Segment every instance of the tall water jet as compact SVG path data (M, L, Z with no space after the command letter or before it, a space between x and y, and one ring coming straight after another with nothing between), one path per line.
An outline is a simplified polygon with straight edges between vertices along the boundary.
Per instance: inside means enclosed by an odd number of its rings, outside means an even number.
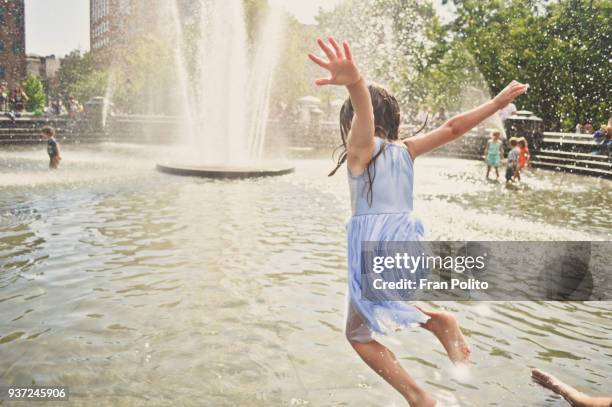
M232 165L243 164L248 161L247 138L248 75L247 58L247 37L242 0L215 0L202 2L200 30L199 61L200 85L198 117L196 128L202 133L196 138L199 142L198 150L203 154L203 162L198 164L215 165Z
M185 41L183 28L179 9L178 0L175 0L168 3L168 11L171 17L173 32L169 33L174 36L175 41L178 45L174 47L175 73L176 74L179 93L180 109L181 115L185 119L181 121L182 129L183 142L192 144L195 143L194 113L193 109L195 106L193 96L189 91L189 74L187 68L187 63L185 53Z
M102 108L102 128L105 128L108 120L108 116L109 116L111 112L112 100L114 91L113 80L114 76L112 70L108 75L105 92Z
M249 48L243 0L200 0L198 4L200 14L197 27L198 41L194 49L196 66L189 69L185 56L185 42L177 2L172 9L172 20L175 26L174 35L178 44L175 57L178 81L185 113L181 118L186 121L185 130L190 135L184 138L187 153L183 155L181 164L159 165L159 169L170 172L169 167L190 168L189 175L194 175L194 168L214 167L214 174L226 174L230 166L243 176L250 174L261 175L271 166L263 158L273 76L281 47L284 27L283 14L277 7L270 7L254 44ZM287 167L272 164L272 173L286 173Z
M254 102L250 107L250 113L249 154L252 159L261 159L265 143L265 138L269 116L271 89L273 82L274 69L277 65L282 43L282 36L285 26L282 11L277 7L271 7L258 40L259 45L255 58L255 62L251 72L250 85L250 99Z

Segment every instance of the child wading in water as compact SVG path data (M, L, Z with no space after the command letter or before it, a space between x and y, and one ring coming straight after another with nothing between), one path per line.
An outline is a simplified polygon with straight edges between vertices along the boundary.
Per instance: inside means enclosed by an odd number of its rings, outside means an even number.
M509 141L510 146L510 150L507 157L507 165L506 169L505 178L507 183L521 178L518 173L519 170L518 167L520 152L518 145L518 138L512 137Z
M496 178L499 179L499 172L498 168L501 163L501 157L503 154L503 149L499 131L494 131L490 140L488 141L485 153L485 157L487 165L486 177L488 180L490 171L493 166L494 170L495 168Z
M530 157L529 151L525 137L521 137L518 141L519 152L517 176L519 180L521 179L520 174L523 169L528 165Z
M55 140L55 130L51 127L45 127L41 130L43 137L43 139L47 141L47 151L50 160L49 165L49 169L53 170L58 169L59 163L61 159L59 143Z
M451 313L425 310L410 302L396 301L366 301L361 298L361 241L413 241L424 240L424 228L421 221L412 216L413 160L420 155L459 137L508 104L527 90L528 86L514 81L492 100L471 111L455 116L431 132L402 141L399 137L400 111L396 99L383 88L367 84L353 61L348 43L344 42L342 48L330 37L329 45L319 38L318 43L328 60L309 54L310 60L330 72L330 77L316 80L315 84L346 86L350 96L341 109L340 118L342 142L345 148L332 175L343 163L347 162L353 215L347 224L348 238L348 307L345 333L352 347L371 368L402 394L411 406L433 406L436 402L401 366L392 352L373 338L373 334L387 334L401 327L420 326L432 332L441 342L453 363L469 360L470 350L455 318Z

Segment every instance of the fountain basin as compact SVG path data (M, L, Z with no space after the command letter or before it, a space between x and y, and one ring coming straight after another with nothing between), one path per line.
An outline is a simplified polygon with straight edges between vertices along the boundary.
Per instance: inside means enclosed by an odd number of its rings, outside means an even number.
M230 179L249 178L277 176L293 173L295 168L288 165L280 165L245 166L194 166L169 163L165 164L156 164L157 171L175 175L220 179Z

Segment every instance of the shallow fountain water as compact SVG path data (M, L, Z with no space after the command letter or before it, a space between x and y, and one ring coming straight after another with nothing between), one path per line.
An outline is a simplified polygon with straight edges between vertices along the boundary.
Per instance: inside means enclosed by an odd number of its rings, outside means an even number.
M46 171L45 152L39 147L0 152L0 383L64 384L70 386L72 405L213 405L217 406L336 405L364 406L403 405L400 397L355 355L342 334L346 283L345 224L350 208L345 176L327 177L330 165L329 151L313 152L311 158L295 158L296 172L288 176L231 182L173 177L151 171L151 164L174 152L167 147L104 143L91 146L65 144L63 168L53 173ZM558 406L560 402L529 381L530 367L549 370L588 394L612 393L609 377L612 304L604 302L434 302L427 305L455 311L473 348L473 364L467 372L453 369L439 344L424 330L409 330L389 338L394 352L418 382L445 405ZM415 209L425 224L429 240L611 240L612 222L606 209L612 204L612 181L544 171L526 172L523 189L514 192L484 178L482 162L424 157L415 162Z

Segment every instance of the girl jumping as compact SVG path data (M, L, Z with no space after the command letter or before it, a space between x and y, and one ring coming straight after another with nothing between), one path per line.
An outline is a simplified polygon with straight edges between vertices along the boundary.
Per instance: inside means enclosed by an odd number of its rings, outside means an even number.
M514 81L492 100L470 111L451 118L431 132L404 140L399 139L400 110L397 100L382 87L367 84L354 62L347 41L341 48L333 38L329 38L329 44L318 38L318 43L326 56L326 60L309 53L309 59L330 73L330 77L315 80L315 84L345 86L350 95L342 107L340 115L341 135L344 151L331 175L346 161L352 208L352 216L347 225L348 237L348 301L345 333L352 347L367 364L405 397L410 406L434 406L436 402L401 366L392 352L373 338L374 334L387 334L401 327L420 326L432 332L444 347L452 362L465 362L469 360L470 350L455 318L451 313L425 310L410 302L390 301L366 301L361 298L361 241L424 241L424 228L420 220L412 216L413 184L413 162L417 157L459 137L507 105L527 90L528 86Z

